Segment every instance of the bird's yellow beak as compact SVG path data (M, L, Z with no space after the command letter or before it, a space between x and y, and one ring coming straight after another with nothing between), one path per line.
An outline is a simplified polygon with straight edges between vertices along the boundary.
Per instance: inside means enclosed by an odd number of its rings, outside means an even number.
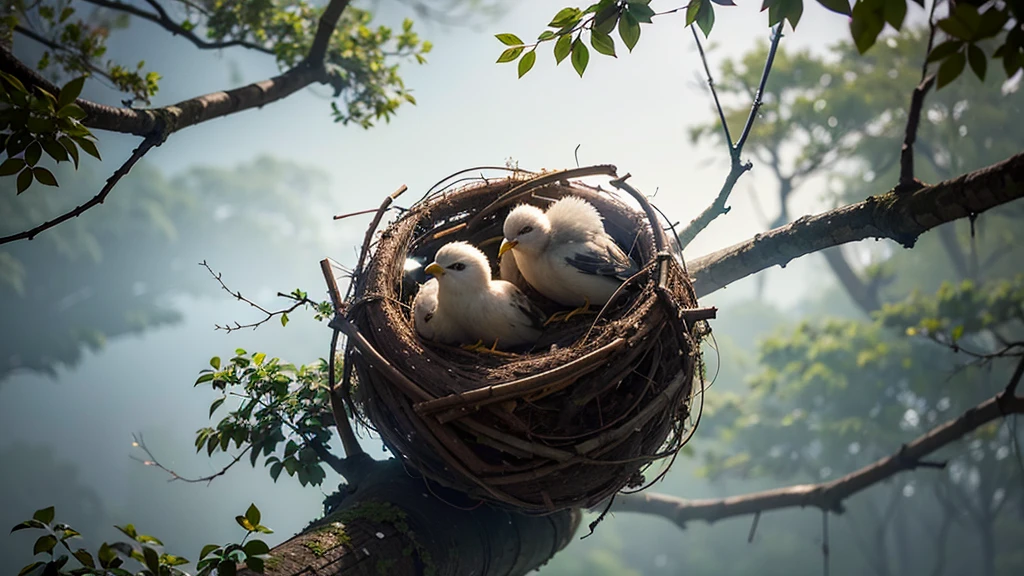
M510 241L506 239L504 239L499 249L498 254L499 258L505 253L515 248L518 244L517 240Z
M424 270L428 274L437 277L443 276L445 273L443 268L435 262L427 266Z

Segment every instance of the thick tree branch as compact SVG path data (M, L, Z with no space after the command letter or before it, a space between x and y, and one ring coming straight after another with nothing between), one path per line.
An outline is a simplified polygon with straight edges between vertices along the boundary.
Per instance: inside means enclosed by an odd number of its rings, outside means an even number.
M101 7L123 12L154 23L169 31L174 35L181 36L191 42L200 49L220 49L232 47L242 47L258 51L270 55L274 55L274 51L269 48L249 41L241 40L207 41L198 36L193 30L187 29L173 20L159 2L155 0L147 0L147 2L156 12L155 14L130 4L112 0L84 0L85 2Z
M815 507L827 512L843 513L843 500L900 472L921 466L923 458L945 446L960 439L980 426L1009 414L1024 413L1024 398L1013 396L1009 386L1006 391L970 409L960 416L933 429L926 434L903 446L895 453L834 481L816 484L799 485L722 499L690 500L653 493L641 493L618 496L612 508L612 512L635 512L662 516L683 528L688 521L702 520L710 523L727 518L792 507ZM1022 362L1012 383L1019 381Z
M941 224L974 215L1024 196L1024 152L1001 162L913 192L898 193L893 191L814 216L805 216L787 225L691 261L689 267L698 297L707 295L740 279L775 265L784 266L793 259L834 246L870 238L886 238L894 240L906 247L912 247L921 234Z
M317 31L306 59L308 62L316 66L321 66L326 55L328 44L340 17L349 4L351 0L331 0L321 16L318 25Z
M731 193L740 176L752 168L751 162L741 162L741 154L763 101L764 91L782 35L780 22L772 31L771 43L757 91L754 96L750 112L740 137L735 143L732 142L724 113L717 95L704 52L695 29L690 25L706 72L708 84L712 93L730 152L731 168L718 195L711 205L689 223L677 236L680 250L685 249L688 244L716 218L729 212L730 208L726 204Z

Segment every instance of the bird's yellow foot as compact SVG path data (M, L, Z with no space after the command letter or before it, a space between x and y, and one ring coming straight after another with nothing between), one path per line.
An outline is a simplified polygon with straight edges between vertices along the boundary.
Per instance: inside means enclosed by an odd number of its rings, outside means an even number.
M585 299L584 304L578 308L568 311L557 312L551 315L544 324L544 327L553 322L562 322L570 320L574 316L595 313L589 310L590 306L589 299Z
M505 357L513 357L517 355L498 350L497 349L498 339L496 339L491 347L487 347L482 340L478 340L477 343L470 345L462 345L461 348L468 351L495 355Z

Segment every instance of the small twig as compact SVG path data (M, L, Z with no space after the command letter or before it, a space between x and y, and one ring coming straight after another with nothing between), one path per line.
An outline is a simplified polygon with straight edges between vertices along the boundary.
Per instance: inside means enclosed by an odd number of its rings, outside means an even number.
M929 17L929 35L924 59L923 59L920 82L913 91L906 124L904 140L901 147L900 160L900 172L897 190L902 191L915 190L920 188L924 185L915 178L913 146L918 132L919 123L924 101L927 94L935 84L936 74L928 74L928 59L932 50L936 32L935 9L939 2L933 1Z
M219 284L221 288L237 300L241 301L265 314L265 319L249 324L241 324L236 321L233 326L215 324L216 329L228 332L250 328L255 329L277 316L289 314L304 305L317 306L317 303L307 297L299 298L294 295L278 292L277 296L293 300L294 304L288 308L275 311L271 311L245 297L238 291L232 291L225 283L222 278L222 274L214 271L205 260L199 264L207 269L208 271Z
M761 515L761 511L757 511L754 515L752 522L751 527L748 534L748 543L752 543L758 526Z
M733 142L724 111L721 105L703 47L695 26L691 24L690 27L706 74L707 84L711 92L720 120L725 136L725 142L729 149L730 157L733 155Z
M244 450L234 457L231 462L215 473L201 478L187 478L180 475L174 471L161 464L147 447L141 434L133 434L133 446L141 449L146 455L147 459L141 459L133 455L130 458L143 464L143 465L155 467L169 474L172 477L167 481L182 481L188 483L194 483L207 482L208 484L218 477L223 475L231 468L240 461L243 456L251 450L252 444L247 444Z
M724 113L719 101L705 55L695 29L693 33L705 69L708 73L708 84L711 89L729 149L731 164L730 171L718 195L711 205L695 218L679 233L680 251L684 248L717 217L728 213L730 209L726 204L731 193L741 175L753 168L751 162L741 162L741 156L744 145L751 132L753 125L763 101L764 91L782 35L781 30L782 23L778 23L772 32L771 42L758 88L753 100L749 115L739 139L733 144Z
M79 216L88 210L103 203L113 188L149 150L161 144L163 140L163 136L157 132L146 137L134 151L127 161L118 168L107 180L100 192L88 201L54 219L47 221L29 230L11 235L0 237L0 245L23 239L31 240L37 235L66 221Z
M1024 357L1022 357L1017 366L1008 384L1003 393L1007 398L1014 398L1016 395L1016 390L1024 374Z
M371 245L374 233L387 210L395 199L407 190L407 185L403 184L391 194L385 198L378 209L366 232L359 256L358 262L353 274L353 279L362 274L364 265ZM354 281L350 286L349 293L354 284Z
M829 576L830 570L829 526L828 522L829 514L829 510L823 510L822 525L822 544L823 566L823 576Z

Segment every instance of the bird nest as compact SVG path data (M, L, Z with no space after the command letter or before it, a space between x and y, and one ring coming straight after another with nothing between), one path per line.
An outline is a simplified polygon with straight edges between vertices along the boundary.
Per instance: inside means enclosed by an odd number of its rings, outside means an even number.
M625 488L643 486L647 467L657 460L675 456L695 427L690 405L703 385L699 342L715 309L700 309L685 269L647 200L620 179L611 183L628 191L642 210L637 210L617 194L568 179L594 174L616 175L614 166L600 166L545 174L514 172L506 178L474 180L427 195L383 230L372 249L370 240L379 217L369 231L350 292L336 325L347 335L345 394L350 384L356 410L367 418L391 451L428 479L483 499L542 514L572 507L592 507ZM483 249L495 267L504 218L512 207L525 201L543 208L564 195L582 196L602 213L606 230L641 267L600 312L549 325L533 352L515 355L484 354L422 341L415 332L408 312L420 279L408 270L409 258L427 263L444 243L463 239Z

